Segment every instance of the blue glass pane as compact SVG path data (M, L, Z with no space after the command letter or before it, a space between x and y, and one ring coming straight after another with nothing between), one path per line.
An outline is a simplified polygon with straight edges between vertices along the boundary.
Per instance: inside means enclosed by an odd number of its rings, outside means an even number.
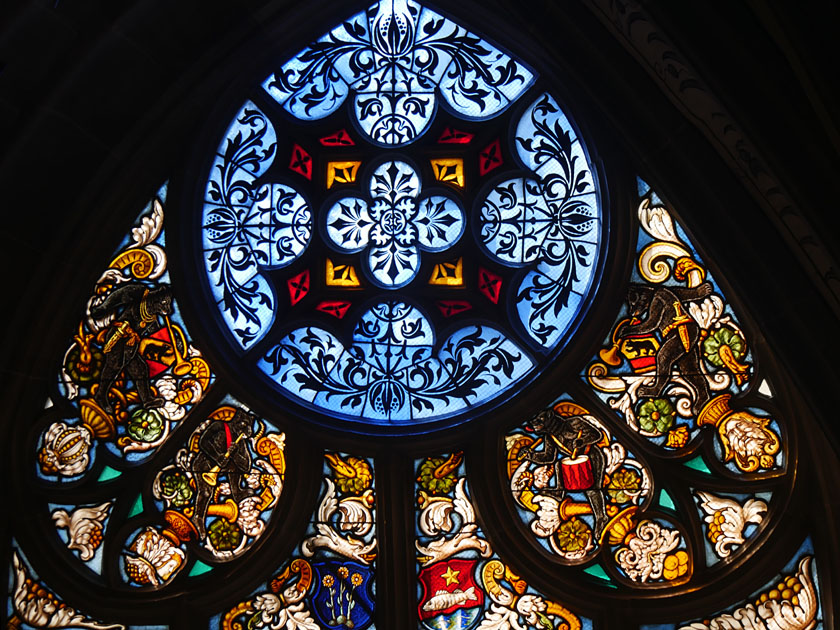
M333 204L326 213L326 228L327 236L335 247L342 251L353 253L361 251L369 244L370 232L374 226L374 222L370 215L367 202L357 197L347 196Z
M309 243L312 225L312 217L307 203L299 193L289 186L278 184L266 184L257 191L254 205L238 229L245 235L259 265L268 268L279 268L287 265L300 256Z
M332 60L327 56L319 56L317 51L308 47L290 61L283 65L280 72L268 78L263 85L267 92L290 113L298 118L312 120L325 117L337 110L344 101L348 93L348 87L332 64Z
M515 62L511 58L483 40L471 35L464 38L463 46L458 48L450 65L445 72L440 84L441 91L450 107L458 114L465 118L478 119L487 119L500 113L530 85L533 79L533 74L523 66Z
M222 317L242 348L248 348L264 335L274 319L276 300L273 289L260 272L265 269L282 267L291 263L303 253L311 239L312 217L308 203L297 190L288 185L267 183L257 188L257 180L272 164L275 156L276 138L274 127L256 105L248 100L238 113L222 139L207 182L202 225L202 242L204 249L204 262L211 289Z
M412 142L426 131L435 113L439 93L456 116L469 119L484 120L499 114L531 85L535 77L532 71L486 41L418 3L382 0L364 13L357 13L290 60L263 82L263 88L290 113L301 120L316 120L335 112L345 100L349 90L355 91L353 113L363 133L374 143L385 146L403 146Z
M415 89L410 95L393 92L383 93L378 90L358 93L354 102L354 111L362 131L378 144L389 145L401 145L410 143L421 135L434 115L436 102L433 90L419 92Z
M477 228L480 242L487 253L506 265L531 267L517 288L517 314L528 335L545 348L551 348L560 342L583 303L582 297L590 291L597 259L601 228L599 202L595 192L591 168L568 120L552 96L543 93L523 114L516 127L516 144L518 153L525 165L536 173L538 179L523 177L501 181L491 189L480 203Z
M540 96L522 115L516 129L516 138L518 154L526 167L536 172L541 179L551 172L563 172L564 165L571 165L574 161L571 156L573 146L577 140L576 135L568 119L552 96L546 93ZM576 175L586 171L588 166L585 161L577 166L579 170ZM566 171L567 177L572 174Z
M445 340L437 357L433 357L434 335L428 319L415 307L400 301L388 301L377 305L363 314L355 328L352 347L347 348L331 333L316 327L298 329L288 334L259 361L259 366L288 395L331 414L376 423L394 423L448 416L469 406L478 405L493 399L510 387L534 367L533 359L502 333L488 326L467 326L455 332Z
M528 333L546 347L550 347L557 343L571 322L581 303L581 295L570 290L570 286L561 280L554 279L538 270L529 272L522 281L518 295L517 312Z

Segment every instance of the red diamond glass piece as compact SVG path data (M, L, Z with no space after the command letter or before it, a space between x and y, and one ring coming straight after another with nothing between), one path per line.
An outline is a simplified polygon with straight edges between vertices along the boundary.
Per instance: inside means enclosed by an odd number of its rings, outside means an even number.
M496 139L488 145L485 149L481 151L479 158L479 174L482 176L502 165L503 161L501 151L499 139Z
M437 305L444 317L450 317L472 309L472 306L470 302L463 300L442 300L437 302Z
M344 317L351 305L351 303L346 301L323 301L316 306L316 309L340 319Z
M291 305L294 306L304 298L309 291L310 285L310 273L308 269L298 274L287 280L287 286L289 293Z
M472 134L465 131L460 131L447 127L443 132L438 139L438 144L468 144L472 142L473 136Z
M480 267L479 272L478 288L492 303L497 304L499 300L503 279L498 275Z
M347 146L354 146L355 144L351 136L347 133L345 129L341 129L333 134L320 138L320 143L324 146L334 147Z
M290 161L289 168L310 180L312 179L312 159L309 153L298 144L294 144Z

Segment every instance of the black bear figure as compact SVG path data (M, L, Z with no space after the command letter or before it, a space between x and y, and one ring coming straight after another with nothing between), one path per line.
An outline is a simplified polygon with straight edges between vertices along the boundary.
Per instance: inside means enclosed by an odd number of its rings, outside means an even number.
M578 453L586 453L591 467L591 485L584 490L595 517L594 537L598 540L608 521L603 486L606 463L603 451L598 447L590 448L603 440L604 436L601 430L581 415L562 416L553 409L545 409L531 419L530 425L534 432L543 438L543 450L535 451L528 447L522 449L519 453L519 459L543 465L553 463L556 486L552 488L541 488L540 493L562 500L567 491L562 471L562 454L573 457Z
M687 311L686 303L704 299L712 293L712 284L705 282L695 287L650 287L642 285L631 285L627 299L630 312L634 322L621 327L616 336L620 338L658 332L661 339L659 348L656 354L656 374L653 384L640 387L638 392L641 397L660 397L672 377L672 370L676 366L684 380L693 388L695 396L692 407L693 412L697 415L710 398L710 389L701 365L700 349L701 327Z
M242 483L251 466L251 456L247 439L253 436L253 432L255 417L238 408L229 420L213 420L201 434L198 440L198 451L193 460L194 479L196 484L196 499L194 513L192 519L200 539L204 539L206 532L205 520L208 508L218 482L219 475L224 474L227 478L232 498L237 504L243 499L253 495L253 491Z
M108 413L113 412L108 395L115 382L124 371L133 381L142 404L147 409L161 406L164 402L162 398L155 396L151 388L149 366L140 352L140 340L162 328L157 316L168 316L172 311L172 301L170 289L166 286L151 289L143 285L131 283L123 285L113 290L102 302L91 307L90 312L91 317L98 320L114 315L103 349L104 361L94 399L99 406Z

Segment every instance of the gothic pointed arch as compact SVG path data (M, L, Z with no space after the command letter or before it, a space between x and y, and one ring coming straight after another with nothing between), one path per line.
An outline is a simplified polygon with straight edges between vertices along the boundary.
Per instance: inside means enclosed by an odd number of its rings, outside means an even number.
M831 627L837 547L820 523L835 522L827 493L838 474L836 455L822 436L824 401L808 401L807 363L785 361L791 339L805 339L808 317L785 299L777 262L760 256L779 239L749 191L737 181L706 138L684 126L690 99L672 105L620 46L623 24L597 3L527 11L505 2L457 7L411 0L384 0L367 4L267 5L257 25L236 21L188 72L189 84L153 100L145 131L115 158L117 174L103 169L72 202L76 226L65 246L43 256L41 289L22 299L10 353L20 370L9 389L6 434L9 594L5 613L11 628L152 628L616 628Z

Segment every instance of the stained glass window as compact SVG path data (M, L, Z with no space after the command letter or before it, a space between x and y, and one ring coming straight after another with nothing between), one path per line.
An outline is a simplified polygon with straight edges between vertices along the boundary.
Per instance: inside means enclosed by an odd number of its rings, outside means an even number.
M10 628L356 629L415 628L426 630L828 628L828 561L813 524L790 520L790 511L803 505L801 478L814 473L802 457L797 405L748 304L743 305L705 243L690 236L694 213L674 205L629 153L600 152L598 126L561 78L542 70L540 56L516 51L515 37L503 44L437 7L408 0L381 0L360 11L338 9L317 38L253 61L261 79L220 95L216 114L208 114L186 166L151 194L94 280L55 360L43 407L13 439L20 461L18 499L29 513L10 530L7 614Z

